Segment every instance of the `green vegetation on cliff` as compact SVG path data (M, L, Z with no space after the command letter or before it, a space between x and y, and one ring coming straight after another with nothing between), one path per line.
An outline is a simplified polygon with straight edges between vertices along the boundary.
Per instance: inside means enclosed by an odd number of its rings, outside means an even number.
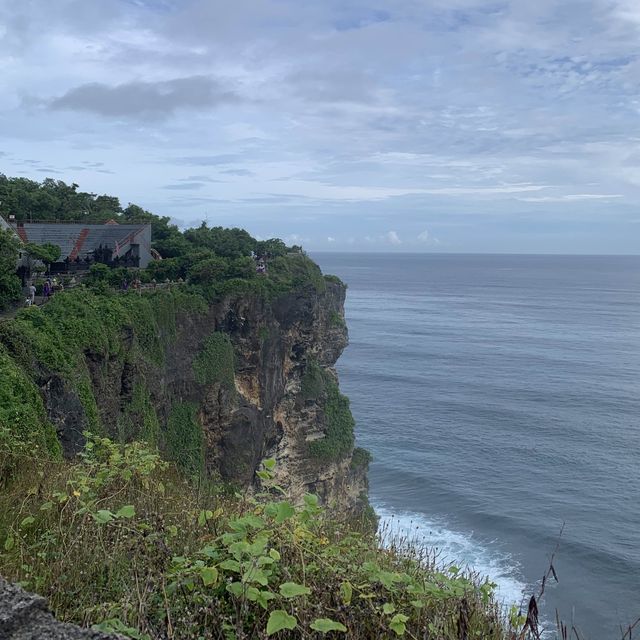
M310 400L318 402L324 413L326 428L324 438L312 441L309 445L310 454L316 459L324 461L338 461L345 458L353 450L355 422L351 412L348 398L341 393L335 380L328 372L321 368L315 360L311 359L307 362L301 381L301 391L300 396L302 400Z
M0 311L6 308L15 302L20 296L20 282L18 278L15 274L19 248L19 244L17 238L9 231L0 228Z
M493 595L493 586L455 568L438 566L431 555L408 540L390 539L384 549L371 534L328 518L314 495L307 495L301 508L293 507L272 485L274 461L266 461L261 474L268 491L255 497L204 492L184 483L154 451L136 442L122 447L105 438L91 437L78 464L47 462L22 450L19 454L23 471L0 497L0 573L47 597L58 619L118 631L133 638L198 638L227 640L277 638L433 638L457 640L462 637L506 640L510 635Z
M95 383L90 366L93 361L107 362L111 360L132 363L140 369L145 365L154 366L162 362L167 345L175 334L175 320L178 312L202 313L207 309L204 300L180 289L158 290L141 296L134 294L121 295L108 291L97 293L85 288L78 288L71 291L57 294L46 307L22 309L14 319L0 322L0 398L7 398L0 408L0 425L9 426L31 435L34 445L44 446L54 456L60 452L52 426L45 415L40 387L56 376L71 393L77 396L86 417L85 427L96 434L104 431L95 395ZM131 399L135 405L129 409L135 418L143 417L142 428L135 435L147 434L151 438L156 430L149 412L142 407L147 390L138 387ZM93 371L94 378L101 371Z
M234 357L233 348L227 335L220 332L214 332L205 342L202 351L195 357L193 365L196 379L199 383L207 385L218 383L225 385L229 389L234 389Z

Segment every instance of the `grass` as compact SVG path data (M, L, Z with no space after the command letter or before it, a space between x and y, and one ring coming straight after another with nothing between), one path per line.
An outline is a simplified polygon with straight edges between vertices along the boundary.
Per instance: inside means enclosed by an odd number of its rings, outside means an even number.
M260 475L268 489L259 496L234 495L189 484L151 448L137 442L122 447L105 438L89 437L85 453L77 464L29 459L29 473L18 473L0 497L0 574L46 596L54 613L61 620L116 630L136 639L193 638L232 640L275 638L436 638L444 640L467 638L506 640L510 632L493 597L493 586L455 568L439 566L430 552L408 540L387 540L383 547L375 536L329 518L310 494L298 508L281 499L272 484L274 461L267 461Z

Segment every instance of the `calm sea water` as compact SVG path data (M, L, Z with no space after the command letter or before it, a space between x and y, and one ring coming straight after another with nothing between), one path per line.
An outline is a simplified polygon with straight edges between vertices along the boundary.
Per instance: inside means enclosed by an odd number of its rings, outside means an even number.
M556 610L590 639L620 638L619 626L640 616L640 257L336 254L314 254L325 273L336 273L349 284L346 310L351 342L338 364L342 389L350 397L357 424L357 441L373 453L370 477L372 503L385 518L395 516L397 526L414 529L446 557L490 575L500 585L500 595L507 603L533 591L564 528L555 564L560 582L547 590L545 614L550 621Z

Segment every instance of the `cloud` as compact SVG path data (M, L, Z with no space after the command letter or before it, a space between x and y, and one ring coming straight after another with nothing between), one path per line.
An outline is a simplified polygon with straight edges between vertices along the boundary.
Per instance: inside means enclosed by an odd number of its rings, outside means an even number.
M177 190L179 191L184 190L188 191L200 189L206 185L202 182L183 182L176 184L168 184L163 186L162 189L173 190Z
M572 202L590 200L605 200L623 198L623 194L565 194L567 195L553 196L529 197L519 197L518 200L525 202Z
M50 167L61 180L81 182L82 190L114 194L161 214L187 221L208 214L263 234L286 236L294 225L299 235L327 248L327 237L336 238L331 248L364 246L399 250L433 249L440 229L446 228L449 250L548 250L550 230L566 250L636 251L629 221L640 206L640 136L635 134L640 104L637 89L640 60L635 54L640 26L637 0L599 0L574 2L506 0L488 5L480 0L353 0L321 2L286 0L240 0L226 5L208 0L134 0L103 2L0 2L0 67L4 61L0 111L4 171L42 180ZM582 245L587 227L602 230L597 242ZM402 245L391 245L387 229L394 229ZM530 233L532 208L540 234Z
M424 231L420 233L417 237L418 242L427 243L431 240L428 230L424 230Z
M254 175L254 173L248 170L244 169L226 169L221 171L221 173L241 177L250 177Z
M241 162L244 160L243 156L236 154L220 154L216 155L205 155L189 156L174 158L169 158L162 161L168 163L175 162L181 164L199 166L221 166Z
M164 118L182 109L206 109L239 101L239 96L233 91L224 87L216 80L207 76L199 75L156 82L135 81L113 86L99 83L88 83L71 89L61 96L50 101L50 109L61 110L85 111L108 117L123 117L140 118L145 117Z
M335 243L336 239L334 237L330 236L327 237L327 242L330 243Z
M388 243L394 246L398 246L402 244L402 242L398 235L396 231L391 230L387 232L386 237L386 241L387 239Z

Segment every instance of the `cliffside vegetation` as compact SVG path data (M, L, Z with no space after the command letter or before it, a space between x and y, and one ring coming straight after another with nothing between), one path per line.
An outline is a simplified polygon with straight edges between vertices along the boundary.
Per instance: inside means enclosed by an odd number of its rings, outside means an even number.
M0 311L8 307L20 297L20 282L15 273L19 247L18 240L7 230L0 229Z
M346 637L353 638L506 638L506 628L492 596L493 586L450 566L439 568L421 547L401 539L382 550L373 535L329 519L311 494L298 509L281 497L271 478L274 462L267 459L260 474L267 489L261 495L231 494L186 483L153 449L137 442L121 447L105 438L92 436L77 464L48 462L24 449L7 451L0 437L0 456L15 457L14 466L23 470L0 496L0 573L47 597L58 619L119 631L133 638L213 638L217 639Z

